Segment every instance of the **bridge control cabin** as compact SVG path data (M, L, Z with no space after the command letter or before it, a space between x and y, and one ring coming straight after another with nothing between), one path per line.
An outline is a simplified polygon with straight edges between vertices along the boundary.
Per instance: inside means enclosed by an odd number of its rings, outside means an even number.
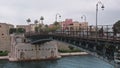
M11 38L11 52L9 56L10 56L9 59L11 61L24 61L39 60L43 60L52 59L56 59L60 58L58 51L57 45L53 44L51 40L45 40L44 38L43 42L45 43L39 43L43 41L42 40L36 41L32 43L25 42L27 41L24 37L23 35L12 35Z

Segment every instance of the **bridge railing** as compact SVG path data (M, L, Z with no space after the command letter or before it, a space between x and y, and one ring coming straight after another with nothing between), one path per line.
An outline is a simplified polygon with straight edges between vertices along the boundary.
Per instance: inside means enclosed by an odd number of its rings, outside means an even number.
M102 26L104 25L99 25L98 27L97 25L97 30L96 32L96 27L94 26L89 26L84 28L80 28L75 30L76 29L72 30L69 29L65 30L57 31L52 34L60 35L64 35L62 36L66 35L64 36L70 36L84 38L92 38L99 39L112 40L120 40L120 32L115 33L113 29L112 25L106 25Z
M56 35L63 36L74 37L85 38L92 39L90 38L97 39L112 40L116 40L120 41L120 32L116 32L113 30L113 26L111 25L101 25L97 26L97 28L94 26L80 27L79 26L79 30L77 26L75 30L75 28L73 29L67 29L65 30L61 29L60 31L50 32L44 32L46 31L38 32L31 32L25 33L25 36L42 35ZM95 30L97 29L97 31Z

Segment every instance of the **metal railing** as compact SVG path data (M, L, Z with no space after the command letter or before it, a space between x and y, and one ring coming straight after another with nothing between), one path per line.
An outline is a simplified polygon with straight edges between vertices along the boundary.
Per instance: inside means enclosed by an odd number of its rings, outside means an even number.
M61 27L61 30L53 32L44 32L46 31L38 32L31 32L25 33L25 36L39 35L43 34L41 35L56 35L63 36L74 37L85 38L89 39L93 39L100 40L98 39L109 40L120 41L120 32L115 32L117 33L114 32L113 27L112 25L101 25L97 26L97 31L98 29L97 34L96 36L96 27L94 26L90 26L82 28L84 27L81 28L80 26L78 30L77 28L79 27L76 27L76 29L69 29L63 30Z

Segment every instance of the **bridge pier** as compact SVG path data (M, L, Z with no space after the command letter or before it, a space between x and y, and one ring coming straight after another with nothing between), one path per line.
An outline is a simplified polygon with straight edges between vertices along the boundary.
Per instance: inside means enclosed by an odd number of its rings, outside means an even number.
M81 42L79 42L79 46L81 46Z
M95 44L93 48L96 53L96 48L97 48Z
M88 48L88 44L86 44L86 50Z

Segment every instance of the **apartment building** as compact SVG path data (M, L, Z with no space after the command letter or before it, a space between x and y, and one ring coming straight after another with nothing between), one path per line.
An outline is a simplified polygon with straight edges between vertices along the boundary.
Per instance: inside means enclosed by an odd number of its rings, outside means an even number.
M88 24L88 22L82 22L74 21L71 19L65 19L67 20L63 21L61 25L63 30L77 30L82 29L83 30L87 30Z

